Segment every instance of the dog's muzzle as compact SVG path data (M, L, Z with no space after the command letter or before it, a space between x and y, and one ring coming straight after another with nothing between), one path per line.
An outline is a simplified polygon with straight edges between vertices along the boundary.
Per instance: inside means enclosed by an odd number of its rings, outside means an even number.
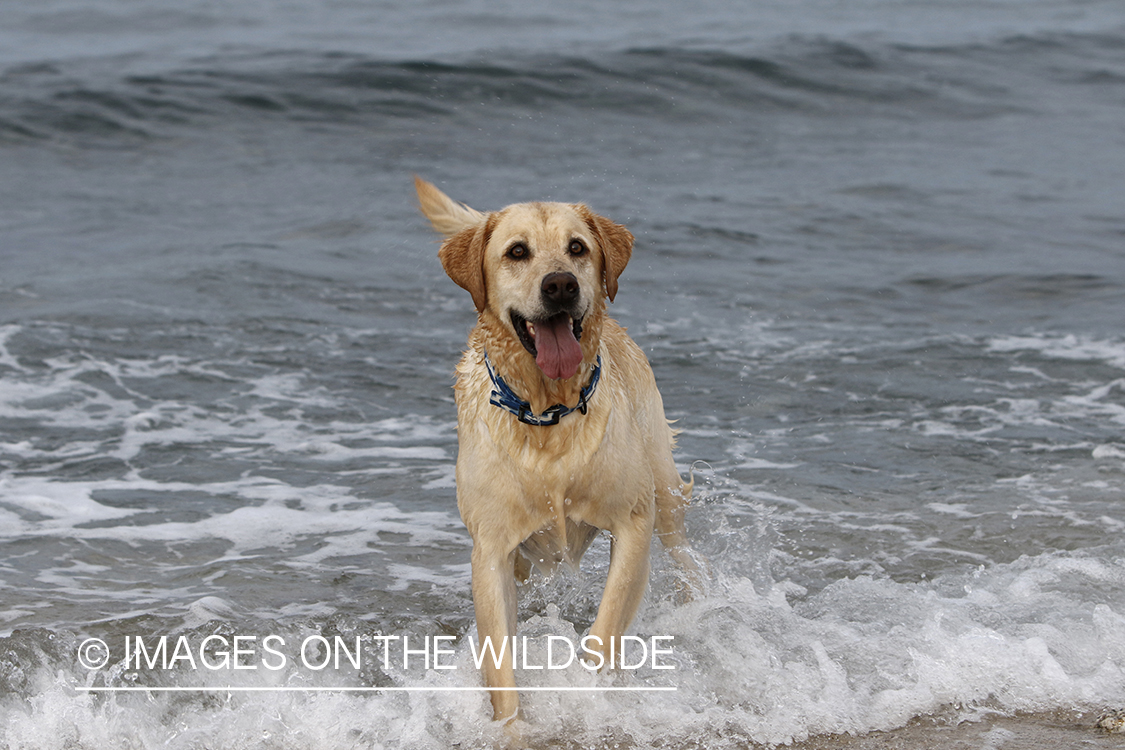
M542 309L547 313L536 320L529 320L513 310L511 316L513 326L522 344L536 359L536 363L547 377L553 379L563 379L573 377L582 361L583 355L579 343L582 332L582 319L575 308L579 300L581 288L575 274L564 272L555 272L545 275L540 284Z

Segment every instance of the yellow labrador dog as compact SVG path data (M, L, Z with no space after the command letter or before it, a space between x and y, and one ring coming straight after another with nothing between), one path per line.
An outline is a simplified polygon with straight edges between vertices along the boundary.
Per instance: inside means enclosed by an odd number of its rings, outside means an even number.
M631 232L579 204L523 203L485 214L456 203L431 184L415 178L422 212L445 238L438 255L448 276L471 295L479 317L456 372L459 450L456 467L457 506L472 538L472 590L479 638L497 644L516 633L516 578L526 579L532 565L549 572L562 562L575 566L600 529L612 534L611 562L602 600L588 640L609 664L610 639L622 637L640 605L648 581L650 541L654 531L694 584L702 580L684 533L684 514L691 487L680 478L672 457L674 440L652 372L643 352L607 314L605 299L613 300L634 243ZM491 692L495 720L515 719L519 707L511 661L499 667L485 659L484 679Z

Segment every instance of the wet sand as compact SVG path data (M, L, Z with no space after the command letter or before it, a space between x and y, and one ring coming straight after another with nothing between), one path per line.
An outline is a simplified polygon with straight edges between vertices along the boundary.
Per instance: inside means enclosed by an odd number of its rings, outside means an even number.
M797 750L1053 750L1116 748L1125 748L1125 732L1110 733L1097 726L1101 713L1054 712L1050 713L991 718L973 722L952 723L948 720L930 718L917 719L900 729L857 736L842 735L817 737L791 746Z

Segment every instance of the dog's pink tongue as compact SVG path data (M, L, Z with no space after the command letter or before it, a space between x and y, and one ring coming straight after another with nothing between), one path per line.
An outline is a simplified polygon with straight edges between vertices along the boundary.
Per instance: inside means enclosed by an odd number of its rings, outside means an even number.
M572 325L568 316L562 313L547 320L537 322L534 327L537 365L549 379L563 379L571 377L575 374L582 360L582 352L579 344L573 333Z

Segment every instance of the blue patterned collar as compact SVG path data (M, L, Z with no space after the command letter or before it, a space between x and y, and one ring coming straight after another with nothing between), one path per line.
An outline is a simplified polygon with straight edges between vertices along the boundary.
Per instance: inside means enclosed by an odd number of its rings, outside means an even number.
M602 362L599 355L593 369L588 384L581 390L578 404L572 408L559 403L550 407L541 414L532 413L529 402L522 400L496 372L486 352L484 359L493 387L490 396L490 403L516 416L520 422L535 426L550 426L558 424L561 418L576 411L586 414L589 400L593 395L600 377Z

